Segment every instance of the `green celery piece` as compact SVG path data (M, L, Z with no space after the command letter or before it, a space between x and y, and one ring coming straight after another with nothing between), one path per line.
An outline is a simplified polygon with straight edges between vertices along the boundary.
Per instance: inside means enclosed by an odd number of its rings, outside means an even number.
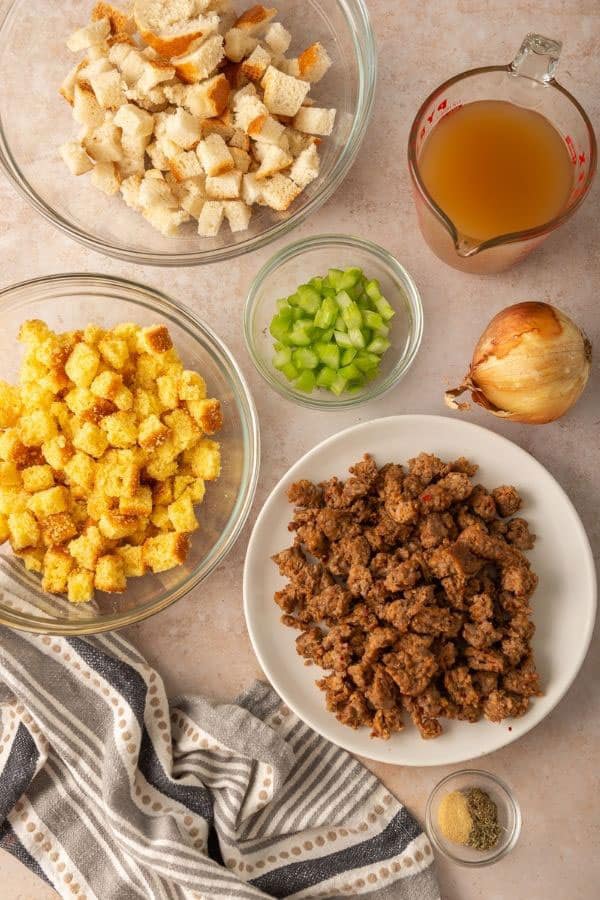
M373 336L380 336L386 338L389 336L390 331L390 327L384 324L378 328L373 329Z
M387 299L383 297L379 297L374 300L375 305L379 313L384 321L388 321L394 317L395 311L387 300Z
M342 317L343 316L338 316L334 324L334 329L337 331L346 332L347 328L346 324Z
M294 314L295 310L288 305L278 310L277 316L283 321L287 323L291 326L294 320Z
M337 374L336 377L330 386L330 389L336 396L340 396L346 388L347 384L347 381L344 377Z
M311 349L307 347L300 347L292 352L291 357L293 362L297 369L302 370L310 370L318 368L319 360L317 354Z
M316 384L316 379L313 371L307 369L302 371L294 383L294 386L299 390L306 393L312 393Z
M366 349L370 352L381 356L391 346L390 342L387 338L383 337L377 336L369 343Z
M336 342L339 347L345 348L349 348L353 346L350 336L346 333L335 330L334 333L334 337Z
M316 276L310 279L309 284L317 290L321 294L323 288L324 280L321 276Z
M284 345L277 341L276 340L273 344L273 349L277 352L278 352L284 349Z
M334 332L334 328L330 328L323 331L320 340L323 343L329 343L333 341Z
M358 301L363 294L363 289L360 282L353 286L345 288L345 290L348 294L354 301Z
M330 388L337 376L337 371L324 365L317 374L316 383L319 387Z
M354 361L356 366L363 372L367 373L368 372L378 368L380 364L380 357L377 355L361 349L357 354Z
M350 267L343 272L341 288L346 289L353 287L361 281L363 276L363 273L361 269L357 267Z
M349 294L345 291L339 291L336 295L336 301L339 308L342 312L347 308L352 305L353 301Z
M335 299L326 296L322 301L320 307L316 313L315 318L315 326L326 329L332 327L338 315L338 307Z
M333 343L328 343L320 342L313 345L313 348L320 361L327 367L336 370L340 367L340 350L337 344Z
M306 347L310 345L312 340L312 330L314 326L312 324L309 320L304 319L296 322L289 333L289 343L295 346L301 346Z
M271 321L269 329L271 335L279 342L284 345L288 345L291 343L290 336L290 328L289 323L285 322L279 315L275 315Z
M341 365L346 366L353 362L356 356L358 351L354 348L349 348L344 350L341 356Z
M374 302L382 296L381 294L379 281L376 279L372 279L365 284L364 289L367 294Z
M361 377L360 381L355 381L351 384L347 386L346 391L349 393L357 393L364 387L365 383L365 378Z
M294 322L302 319L306 317L305 311L299 307L293 307L292 310L292 321Z
M286 309L289 308L289 304L287 298L281 298L276 301L276 307L279 313L282 309Z
M354 301L351 304L342 310L342 317L347 326L348 331L355 328L361 328L363 325L363 317L359 308Z
M367 309L363 315L365 324L370 328L375 330L383 326L384 322L380 314Z
M362 377L362 375L360 371L354 363L350 363L350 364L339 369L338 374L345 378L348 381L353 381Z
M273 363L274 367L281 370L285 365L289 364L292 360L292 352L290 348L284 348L276 352L273 358Z
M348 337L350 341L350 346L354 347L358 349L363 349L366 343L364 335L360 328L350 328L348 331Z
M298 371L291 362L282 367L281 371L288 381L294 381L299 375Z
M300 285L296 292L299 297L298 306L311 316L315 315L319 308L321 303L321 296L314 288L307 284L307 285Z
M294 307L298 306L300 298L299 294L296 291L294 294L290 295L287 299L287 301L289 305Z
M335 299L336 295L336 291L332 286L324 284L321 293L322 298L329 297Z
M327 278L330 286L334 288L337 291L341 290L341 282L345 273L342 270L331 268L328 272Z

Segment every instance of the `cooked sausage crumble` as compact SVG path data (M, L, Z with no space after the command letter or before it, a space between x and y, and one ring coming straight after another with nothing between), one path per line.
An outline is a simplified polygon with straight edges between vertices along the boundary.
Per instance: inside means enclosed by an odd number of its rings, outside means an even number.
M533 548L534 539L525 520L516 516L522 501L515 487L503 485L491 491L471 481L478 467L462 457L450 464L424 452L404 466L392 463L379 468L369 454L351 468L346 482L334 477L318 485L304 479L290 486L287 499L296 507L288 529L295 533L294 545L272 557L288 583L274 595L285 624L300 630L296 643L298 654L328 671L316 684L325 692L327 707L342 723L354 728L369 725L372 736L385 739L402 728L405 709L425 740L441 735L440 717L475 722L483 716L494 723L525 714L531 697L542 695L530 643L534 630L529 602L538 582L523 551Z

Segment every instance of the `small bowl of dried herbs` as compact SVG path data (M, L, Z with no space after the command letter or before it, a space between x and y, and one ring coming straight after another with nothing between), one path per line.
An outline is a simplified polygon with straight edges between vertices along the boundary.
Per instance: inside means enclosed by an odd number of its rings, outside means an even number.
M440 781L433 790L428 801L426 811L426 826L429 837L435 849L454 862L469 867L479 867L493 864L503 857L516 845L521 829L521 815L519 806L510 788L498 777L484 770L466 769L451 774Z

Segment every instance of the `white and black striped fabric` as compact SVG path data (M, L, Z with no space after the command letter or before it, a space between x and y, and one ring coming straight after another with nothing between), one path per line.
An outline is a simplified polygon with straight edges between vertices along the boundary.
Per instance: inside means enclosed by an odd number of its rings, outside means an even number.
M258 683L231 705L214 706L199 698L181 697L169 703L160 677L118 633L86 639L27 635L0 628L0 844L53 886L62 897L77 900L253 900L257 898L332 898L360 896L372 900L433 900L440 897L433 872L431 846L413 818L370 772L345 752L321 739L290 712L268 686Z

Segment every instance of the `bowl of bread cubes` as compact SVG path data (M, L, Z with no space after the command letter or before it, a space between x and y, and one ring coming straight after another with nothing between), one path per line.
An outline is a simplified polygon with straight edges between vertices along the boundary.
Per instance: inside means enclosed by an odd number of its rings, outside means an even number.
M253 402L241 373L226 347L194 314L158 292L134 283L98 275L57 275L21 283L0 292L3 326L0 336L0 623L28 631L62 634L90 634L138 622L171 604L203 580L231 549L246 519L254 496L259 464L259 431Z
M142 264L189 266L228 259L266 245L295 227L333 194L351 166L365 134L372 106L376 77L375 44L364 0L283 0L276 8L243 0L68 0L64 2L11 0L0 13L0 66L3 88L0 98L0 164L19 192L55 226L84 245L111 256ZM27 47L27 77L23 77L23 47Z

